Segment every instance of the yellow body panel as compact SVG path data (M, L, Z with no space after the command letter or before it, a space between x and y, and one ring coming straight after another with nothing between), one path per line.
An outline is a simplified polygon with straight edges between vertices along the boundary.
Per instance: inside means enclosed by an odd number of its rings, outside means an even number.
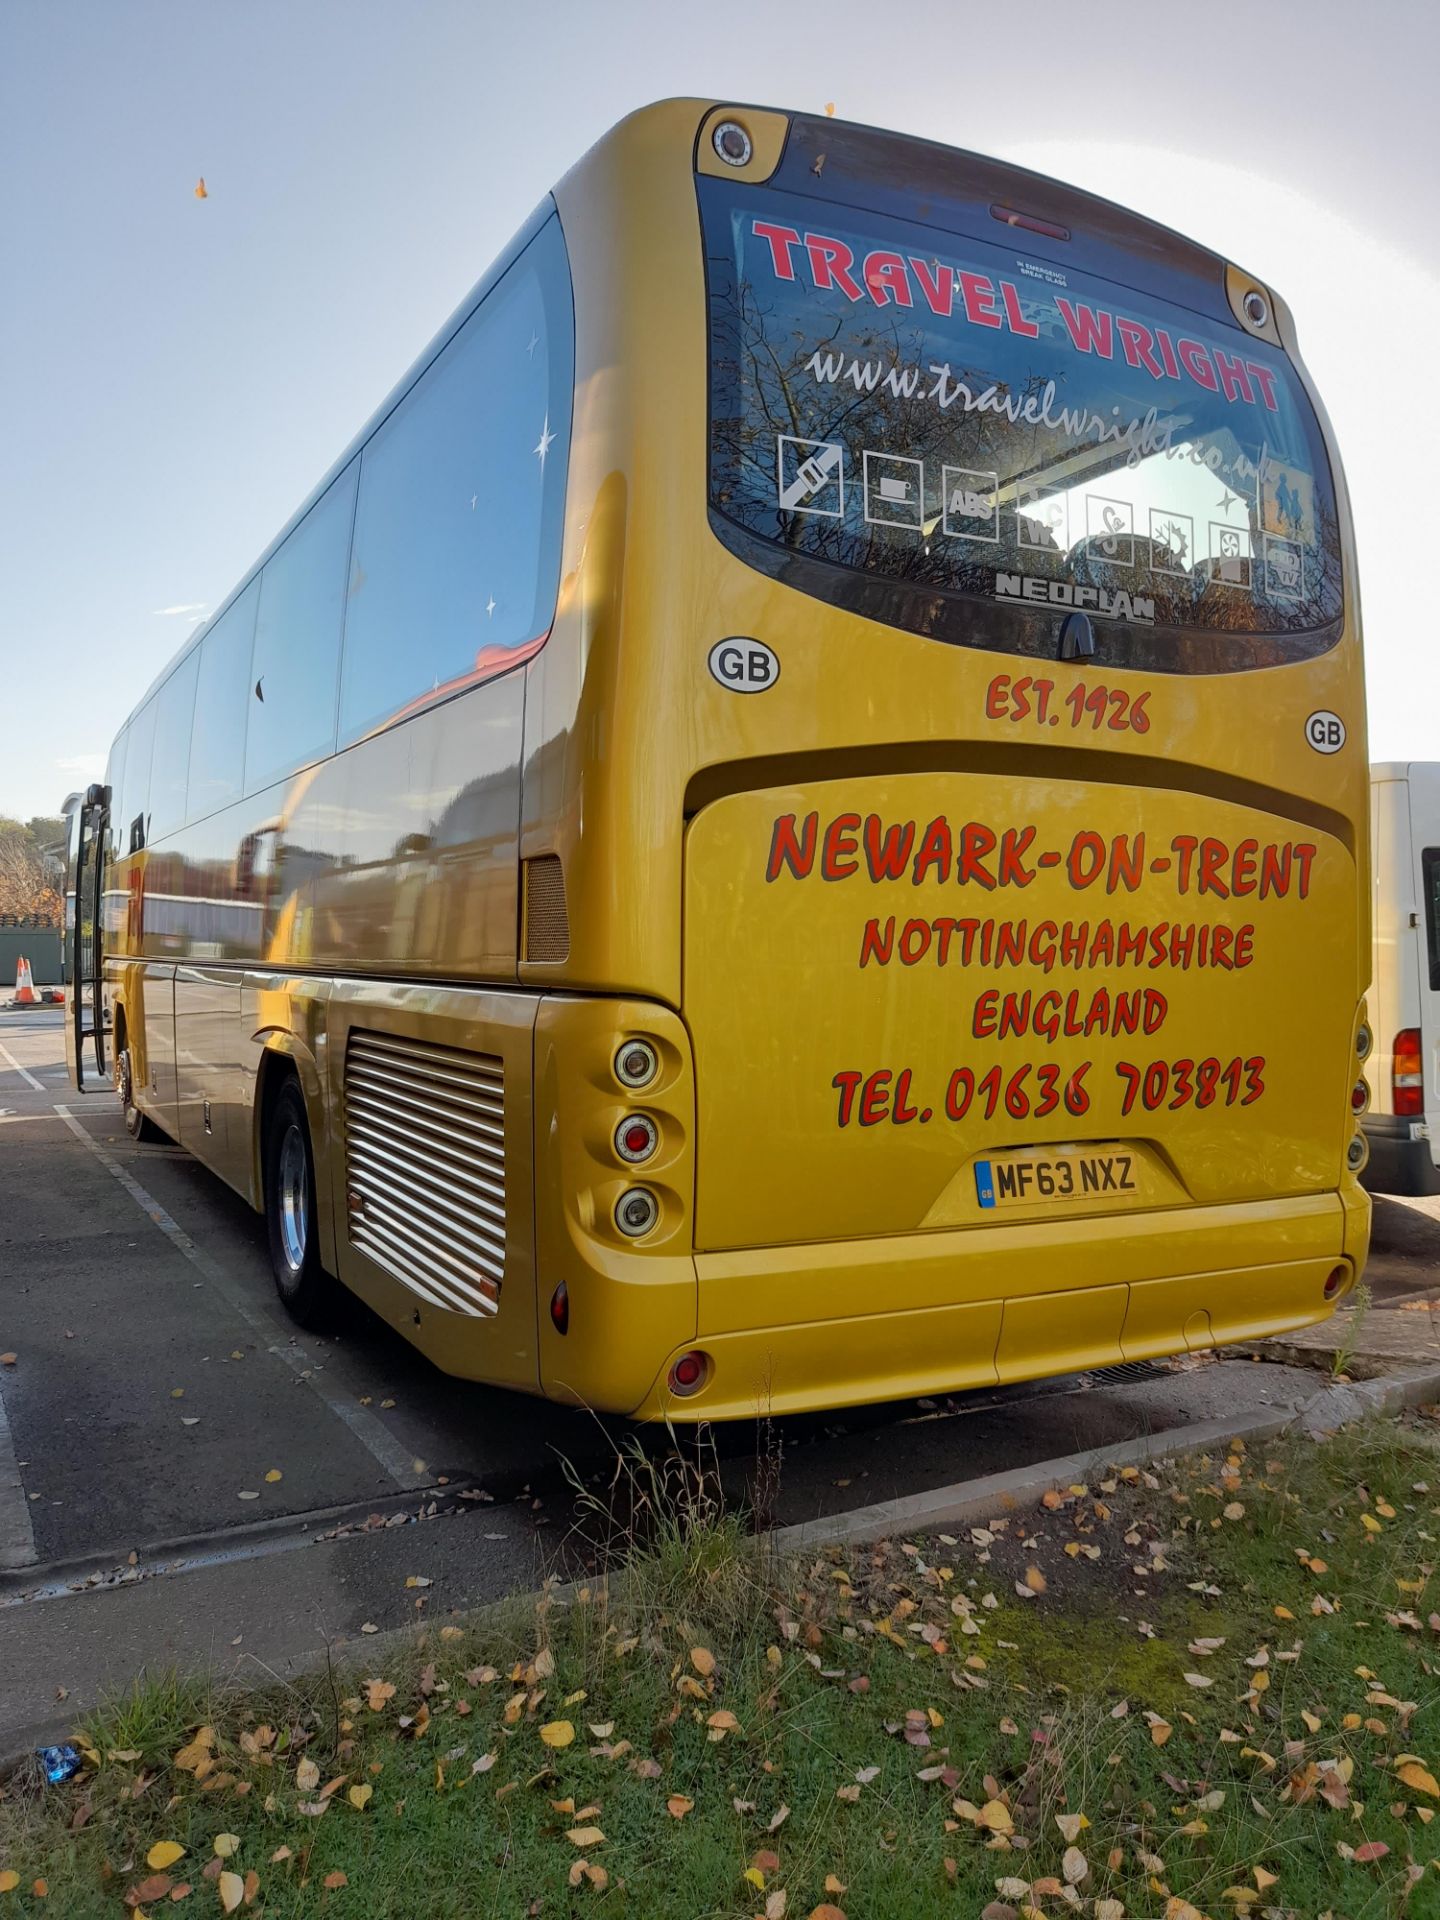
M683 99L643 110L610 133L555 190L574 283L576 373L558 606L547 642L524 663L115 864L109 899L108 990L136 1056L142 1106L258 1205L266 1075L292 1066L307 1093L327 1265L446 1370L646 1417L736 1417L987 1383L1265 1334L1321 1317L1363 1264L1368 1205L1345 1166L1355 1027L1368 972L1366 728L1352 541L1338 466L1346 618L1339 644L1308 662L1229 673L1147 673L942 644L805 595L736 559L708 524L707 314L694 170L720 167L696 138L720 110ZM411 1037L505 1062L506 1266L495 1315L438 1310L350 1242L342 1072L354 1029ZM937 959L938 920L1207 922L1254 947L1245 967L972 971ZM946 888L852 871L767 876L778 820L814 817L845 868L863 820L1035 830L1034 851L1058 856L1021 886ZM1136 1202L981 1209L974 1167L989 1154L1116 1142L1141 1170ZM1100 986L1160 990L1166 1009L1148 1033L986 1034L982 994L1079 990L1088 1011ZM1123 1111L1119 1063L1266 1061L1263 1095ZM1097 679L1148 705L1148 732L1033 726L1015 684L1043 671L1056 703ZM635 1178L613 1151L614 1127L638 1106L658 1120L662 1145L642 1176L659 1201L659 1225L637 1245L616 1229L614 1204ZM763 698L737 698L706 667L712 646L729 636L760 635L784 670ZM1003 1090L1028 1061L1027 1108L944 1113L954 1071L998 1066ZM1235 858L1248 844L1289 849L1285 889L1235 892ZM1181 889L1176 842L1224 843L1228 890ZM532 939L531 876L558 860L565 940ZM661 1053L657 1084L633 1097L614 1078L615 1049L642 1033ZM1145 848L1132 880L1078 882L1067 861L1087 835L1123 864ZM757 151L740 178L764 179L779 161L787 117L748 111ZM873 1095L874 1123L839 1123L838 1074L891 1075ZM1065 1088L1086 1065L1087 1108L1033 1113L1040 1064ZM664 1385L673 1358L698 1345L709 1358L701 1391L676 1401ZM1305 744L1307 715L1340 714L1350 747L1325 757ZM868 923L894 918L892 957L860 964ZM914 1120L896 1120L898 1074L909 1069ZM551 1323L551 1298L565 1284L569 1331ZM1296 356L1288 312L1273 302L1281 342Z

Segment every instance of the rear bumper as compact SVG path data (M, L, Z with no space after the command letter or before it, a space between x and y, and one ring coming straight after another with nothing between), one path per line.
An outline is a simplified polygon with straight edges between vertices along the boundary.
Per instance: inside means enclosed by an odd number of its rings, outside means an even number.
M1370 1152L1369 1161L1362 1175L1363 1184L1369 1191L1382 1194L1415 1197L1440 1194L1440 1173L1435 1164L1431 1143L1427 1138L1411 1139L1411 1120L1388 1115L1366 1114L1362 1122Z
M1363 1269L1369 1226L1369 1198L1353 1186L1337 1193L1237 1207L1176 1210L1120 1224L1113 1219L1001 1228L696 1256L700 1303L696 1334L665 1357L632 1417L688 1422L791 1413L991 1385L1273 1336L1326 1318ZM670 1365L688 1347L701 1350L711 1363L701 1391L682 1400L665 1388ZM799 1301L831 1311L823 1317L776 1320L777 1306ZM1329 1299L1324 1285L1339 1268L1344 1280Z

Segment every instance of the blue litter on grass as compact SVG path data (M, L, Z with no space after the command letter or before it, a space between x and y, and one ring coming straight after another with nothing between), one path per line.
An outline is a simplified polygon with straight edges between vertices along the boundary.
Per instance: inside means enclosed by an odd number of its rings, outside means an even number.
M82 1766L81 1755L74 1746L66 1744L38 1749L38 1756L45 1770L49 1784L62 1784L80 1771Z

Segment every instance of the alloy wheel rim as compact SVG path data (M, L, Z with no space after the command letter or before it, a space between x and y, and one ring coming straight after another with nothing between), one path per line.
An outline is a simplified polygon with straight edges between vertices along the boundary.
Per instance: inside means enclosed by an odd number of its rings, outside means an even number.
M299 1127L293 1124L287 1130L282 1143L279 1168L279 1221L283 1251L287 1265L292 1274L298 1274L304 1265L308 1240L308 1166L305 1142Z

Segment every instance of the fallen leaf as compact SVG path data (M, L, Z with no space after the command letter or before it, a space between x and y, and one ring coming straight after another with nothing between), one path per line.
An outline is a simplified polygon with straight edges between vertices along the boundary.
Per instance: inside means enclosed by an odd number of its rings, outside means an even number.
M283 1474L281 1470L277 1469L270 1469L264 1476L267 1483L273 1484L278 1483L283 1479Z
M181 1845L172 1841L164 1841L153 1844L146 1856L147 1865L156 1870L165 1870L184 1856L186 1849Z
M366 1693L367 1705L372 1712L381 1712L389 1700L394 1697L396 1690L394 1684L382 1679L371 1679L366 1684Z
M783 1804L767 1824L766 1832L775 1832L789 1817L791 1811L788 1805Z
M1371 1841L1363 1844L1355 1849L1352 1857L1355 1862L1361 1864L1368 1864L1383 1858L1389 1854L1390 1850L1387 1844L1379 1841Z
M1191 1672L1186 1672L1183 1677L1187 1684L1194 1688L1203 1689L1214 1685L1213 1677Z
M777 1889L768 1896L765 1905L765 1920L783 1920L787 1903L787 1895L785 1889Z
M575 1738L575 1728L569 1720L559 1720L542 1725L539 1730L540 1737L543 1743L554 1749L561 1749L571 1744Z
M230 1858L238 1850L240 1843L239 1837L231 1833L223 1832L215 1836L213 1843L214 1854L218 1857L223 1859Z
M369 1784L359 1784L349 1787L347 1794L347 1799L357 1810L363 1811L373 1795L373 1787Z
M1083 1814L1062 1814L1054 1816L1057 1827L1068 1844L1073 1845L1081 1831L1087 1829L1090 1825L1088 1818Z
M11 1368L17 1364L18 1356L14 1351L8 1351L0 1355L0 1364ZM15 1884L18 1884L18 1877L17 1880Z
M126 1895L126 1904L138 1906L148 1905L165 1897L171 1890L174 1883L168 1874L156 1873L131 1888Z
M992 1799L983 1805L979 1814L979 1824L988 1828L993 1832L1008 1834L1014 1832L1013 1820L1008 1808L999 1799Z
M320 1779L320 1769L314 1761L303 1757L296 1766L295 1783L298 1790L303 1793L310 1794L318 1787Z
M690 1650L690 1660L696 1671L704 1678L708 1678L715 1672L716 1666L715 1656L705 1648L695 1647Z
M1031 1593L1040 1594L1046 1592L1048 1584L1044 1575L1036 1565L1029 1565L1025 1571L1024 1581L1026 1587Z
M1073 1886L1077 1885L1089 1876L1090 1867L1084 1853L1077 1847L1071 1846L1065 1850L1062 1860L1062 1873L1067 1884Z
M348 1878L343 1870L335 1869L326 1875L323 1884L326 1889L333 1891L338 1890L348 1885Z
M233 1871L224 1871L218 1876L217 1889L223 1911L227 1914L235 1912L244 1901L245 1885L243 1878Z
M576 1846L586 1848L603 1843L605 1839L603 1831L594 1825L574 1828L567 1830L566 1837Z
M1440 1797L1440 1784L1432 1773L1418 1762L1410 1761L1397 1768L1397 1777L1405 1784L1432 1797Z
M809 1915L809 1920L847 1920L842 1910L831 1903L827 1902L816 1906Z
M693 1810L694 1800L680 1794L672 1794L667 1800L666 1805L668 1813L677 1820L683 1819Z

